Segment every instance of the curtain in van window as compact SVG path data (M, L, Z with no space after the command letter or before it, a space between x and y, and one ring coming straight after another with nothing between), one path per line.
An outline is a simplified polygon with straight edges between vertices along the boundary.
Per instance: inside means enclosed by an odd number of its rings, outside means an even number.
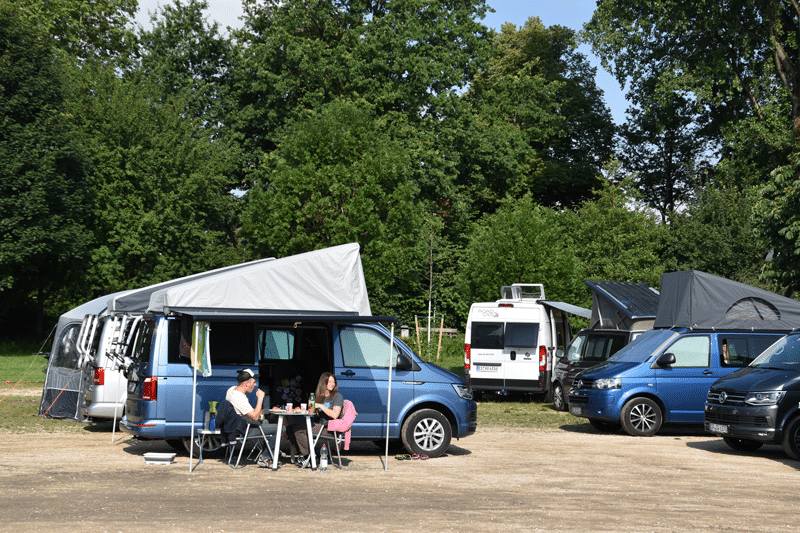
M387 368L387 357L389 342L388 338L372 329L352 327L344 327L339 330L344 366L351 367ZM393 348L393 359L396 363L399 351L395 344Z
M293 358L294 351L295 337L294 332L283 330L261 330L259 333L259 360L289 360Z
M690 336L681 338L671 345L665 352L674 354L676 358L676 362L672 366L673 368L684 367L708 367L710 363L710 338L707 336Z

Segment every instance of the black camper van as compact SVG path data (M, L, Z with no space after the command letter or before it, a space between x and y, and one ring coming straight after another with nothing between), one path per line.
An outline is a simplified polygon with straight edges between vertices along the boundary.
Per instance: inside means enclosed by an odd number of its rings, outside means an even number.
M749 365L716 381L710 389L705 406L705 430L722 437L731 448L740 451L755 451L765 444L780 444L791 459L800 460L800 331L794 331L768 348Z

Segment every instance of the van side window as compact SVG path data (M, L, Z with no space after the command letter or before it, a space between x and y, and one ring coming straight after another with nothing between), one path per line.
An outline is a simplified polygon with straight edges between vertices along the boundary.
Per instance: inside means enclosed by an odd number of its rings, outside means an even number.
M721 365L727 367L742 367L747 366L762 352L781 337L780 335L758 335L747 337L734 337L732 336L720 337L719 353Z
M389 339L375 330L349 326L340 328L340 338L344 367L388 368ZM393 356L396 362L400 352L395 344Z
M471 332L471 347L482 349L503 349L504 343L503 328L504 324L500 322L483 323L477 322L473 322Z
M675 364L670 365L674 368L681 367L708 367L710 362L710 338L707 336L688 336L679 339L664 351L667 353L674 353L676 360Z
M517 323L507 322L505 329L505 346L518 347L532 347L538 345L538 339L539 323Z
M261 330L259 333L259 360L289 360L293 358L295 341L295 335L293 331L279 330Z
M567 355L567 359L572 362L581 360L581 349L586 339L586 335L580 335L575 337L569 348Z

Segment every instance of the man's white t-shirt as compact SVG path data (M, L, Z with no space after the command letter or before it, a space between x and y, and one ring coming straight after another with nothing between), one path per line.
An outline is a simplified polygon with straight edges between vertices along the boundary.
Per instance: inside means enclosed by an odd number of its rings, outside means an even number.
M251 412L254 409L251 405L246 395L242 392L236 389L236 386L232 386L227 390L226 399L231 402L237 414L244 416Z

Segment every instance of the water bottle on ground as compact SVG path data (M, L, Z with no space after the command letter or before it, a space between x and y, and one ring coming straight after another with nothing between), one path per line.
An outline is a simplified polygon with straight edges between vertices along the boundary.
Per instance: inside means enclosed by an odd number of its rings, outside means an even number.
M328 453L326 444L323 444L320 455L320 471L324 473L327 471L328 461Z

